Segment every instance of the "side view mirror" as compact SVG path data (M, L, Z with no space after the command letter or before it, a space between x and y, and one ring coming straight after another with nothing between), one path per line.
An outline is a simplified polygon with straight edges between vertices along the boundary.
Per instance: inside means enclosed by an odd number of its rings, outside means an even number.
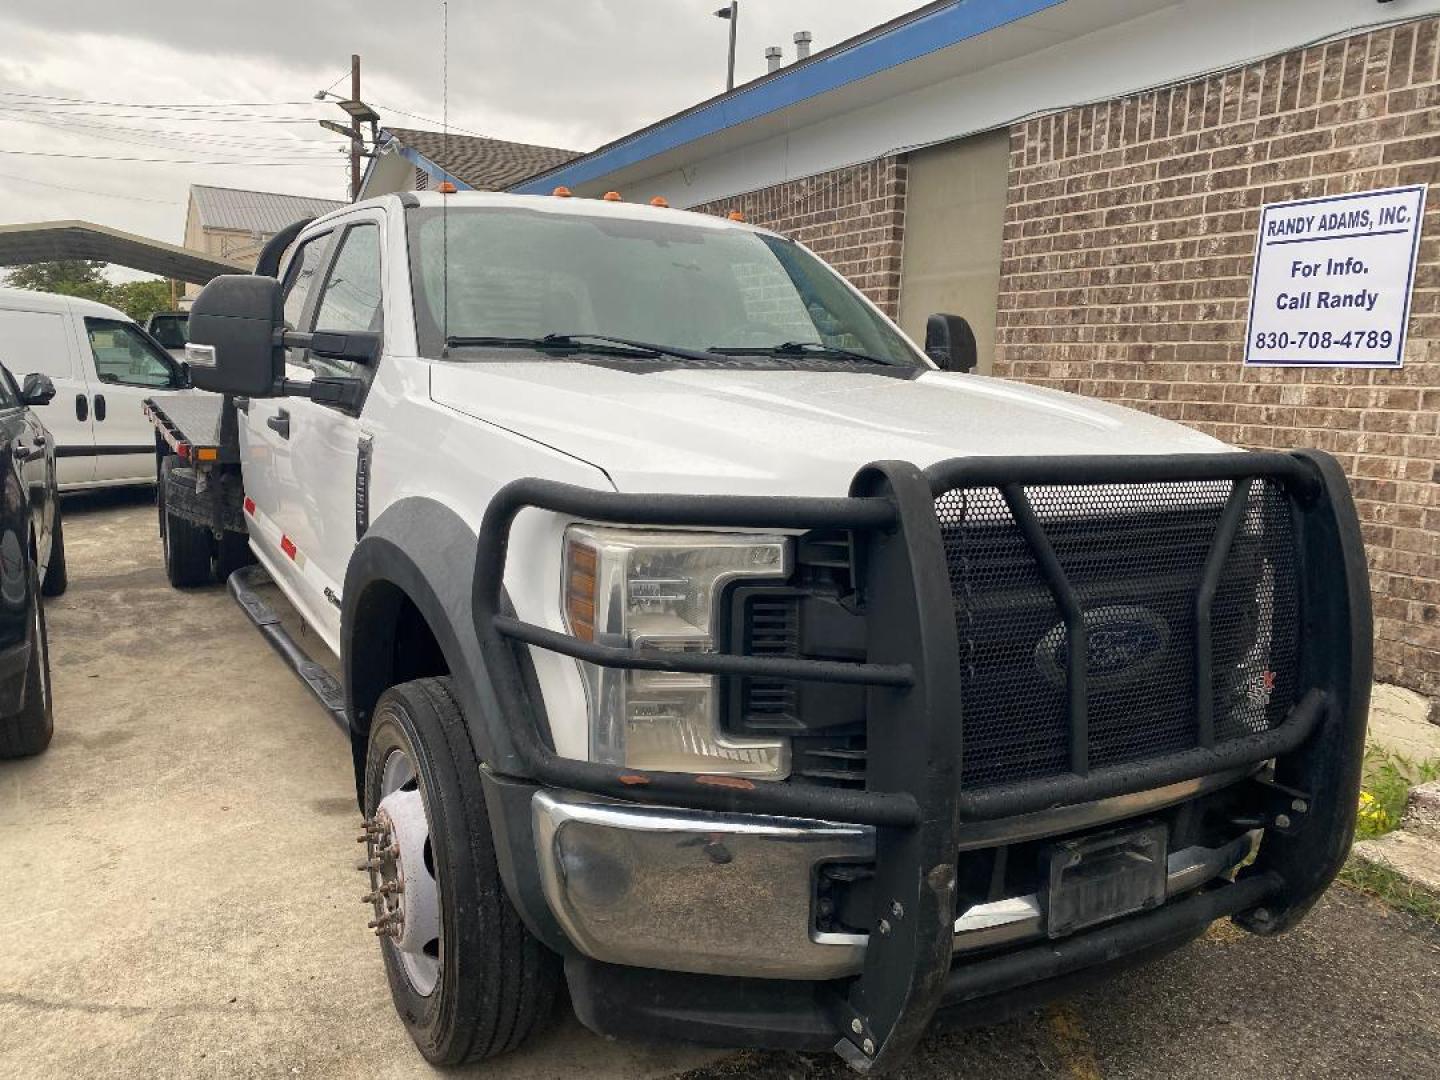
M37 406L48 405L54 398L57 392L52 380L48 375L41 373L31 373L24 376L20 397L23 404L29 406Z
M284 354L278 331L283 330L283 313L280 283L275 278L251 275L221 275L206 285L191 307L186 360L194 387L218 393L251 397L275 396L284 374Z
M961 316L945 314L932 314L927 321L924 351L942 370L962 373L974 371L978 362L978 351L974 333L967 320Z

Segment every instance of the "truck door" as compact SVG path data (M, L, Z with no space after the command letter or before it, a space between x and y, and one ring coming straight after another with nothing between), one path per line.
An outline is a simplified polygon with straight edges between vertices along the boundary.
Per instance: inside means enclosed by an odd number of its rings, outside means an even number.
M154 429L141 410L145 397L162 397L184 386L179 366L131 321L88 316L83 319L87 351L85 356L96 454L94 480L102 482L142 482L155 478Z
M282 503L297 499L291 449L291 422L299 397L253 399L241 404L239 429L251 546L272 575L289 586L292 597L302 586L303 559L299 565L291 553L300 554L286 536L282 523ZM285 328L302 332L311 329L319 282L335 235L330 229L303 238L292 251L281 275ZM308 381L314 374L305 362L304 350L289 350L286 357L286 379ZM313 623L318 613L306 611Z
M57 394L49 405L35 407L35 413L45 425L56 445L57 481L60 485L89 483L95 476L94 439L88 387L79 363L79 343L72 331L70 315L57 312L42 312L0 308L0 360L13 374L17 382L23 382L25 374L40 373L48 375L56 387Z
M348 561L357 541L355 521L355 479L363 419L304 398L291 398L283 403L288 412L288 453L294 482L283 486L279 499L280 522L290 545L285 557L300 567L302 587L314 609L317 629L332 642L338 641L341 593ZM320 287L311 324L314 331L383 331L382 244L381 217L372 216L348 220L341 228ZM312 376L354 377L368 382L374 370L361 363L328 359L309 354L305 359Z

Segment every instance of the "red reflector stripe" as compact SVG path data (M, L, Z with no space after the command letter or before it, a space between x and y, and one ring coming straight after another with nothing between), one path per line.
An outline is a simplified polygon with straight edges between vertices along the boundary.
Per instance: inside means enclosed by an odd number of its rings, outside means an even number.
M248 514L253 516L255 512L256 506L252 498L246 496L243 503L244 511Z
M288 536L282 535L280 547L285 554L294 561L297 553L296 546Z
M176 452L178 457L183 460L188 460L190 453L190 445L185 442L179 442L176 446Z

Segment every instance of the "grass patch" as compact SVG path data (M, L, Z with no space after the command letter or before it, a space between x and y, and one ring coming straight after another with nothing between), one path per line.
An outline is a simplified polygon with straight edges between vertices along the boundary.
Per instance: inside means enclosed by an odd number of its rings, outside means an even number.
M1358 891L1377 897L1397 909L1418 917L1440 930L1440 898L1408 882L1392 869L1351 858L1340 872L1339 880Z
M1412 787L1440 779L1440 758L1415 762L1401 755L1371 746L1366 751L1362 784L1361 804L1357 824L1356 840L1362 840L1377 837L1398 828L1404 812L1409 791Z

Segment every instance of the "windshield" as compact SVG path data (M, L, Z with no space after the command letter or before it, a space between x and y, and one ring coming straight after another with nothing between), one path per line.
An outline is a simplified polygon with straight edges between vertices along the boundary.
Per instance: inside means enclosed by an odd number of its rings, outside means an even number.
M149 323L148 328L152 336L163 346L168 349L183 349L187 342L188 315L175 315L153 316Z
M774 357L774 362L863 362L919 368L923 363L895 328L867 305L830 269L792 241L698 221L638 220L607 216L573 216L526 209L469 207L450 210L446 224L438 208L410 213L410 255L420 349L425 355L438 356L446 339L457 345L456 359L473 359L482 342L522 348L549 335L592 336L740 357ZM572 356L575 350L552 350L542 355Z

